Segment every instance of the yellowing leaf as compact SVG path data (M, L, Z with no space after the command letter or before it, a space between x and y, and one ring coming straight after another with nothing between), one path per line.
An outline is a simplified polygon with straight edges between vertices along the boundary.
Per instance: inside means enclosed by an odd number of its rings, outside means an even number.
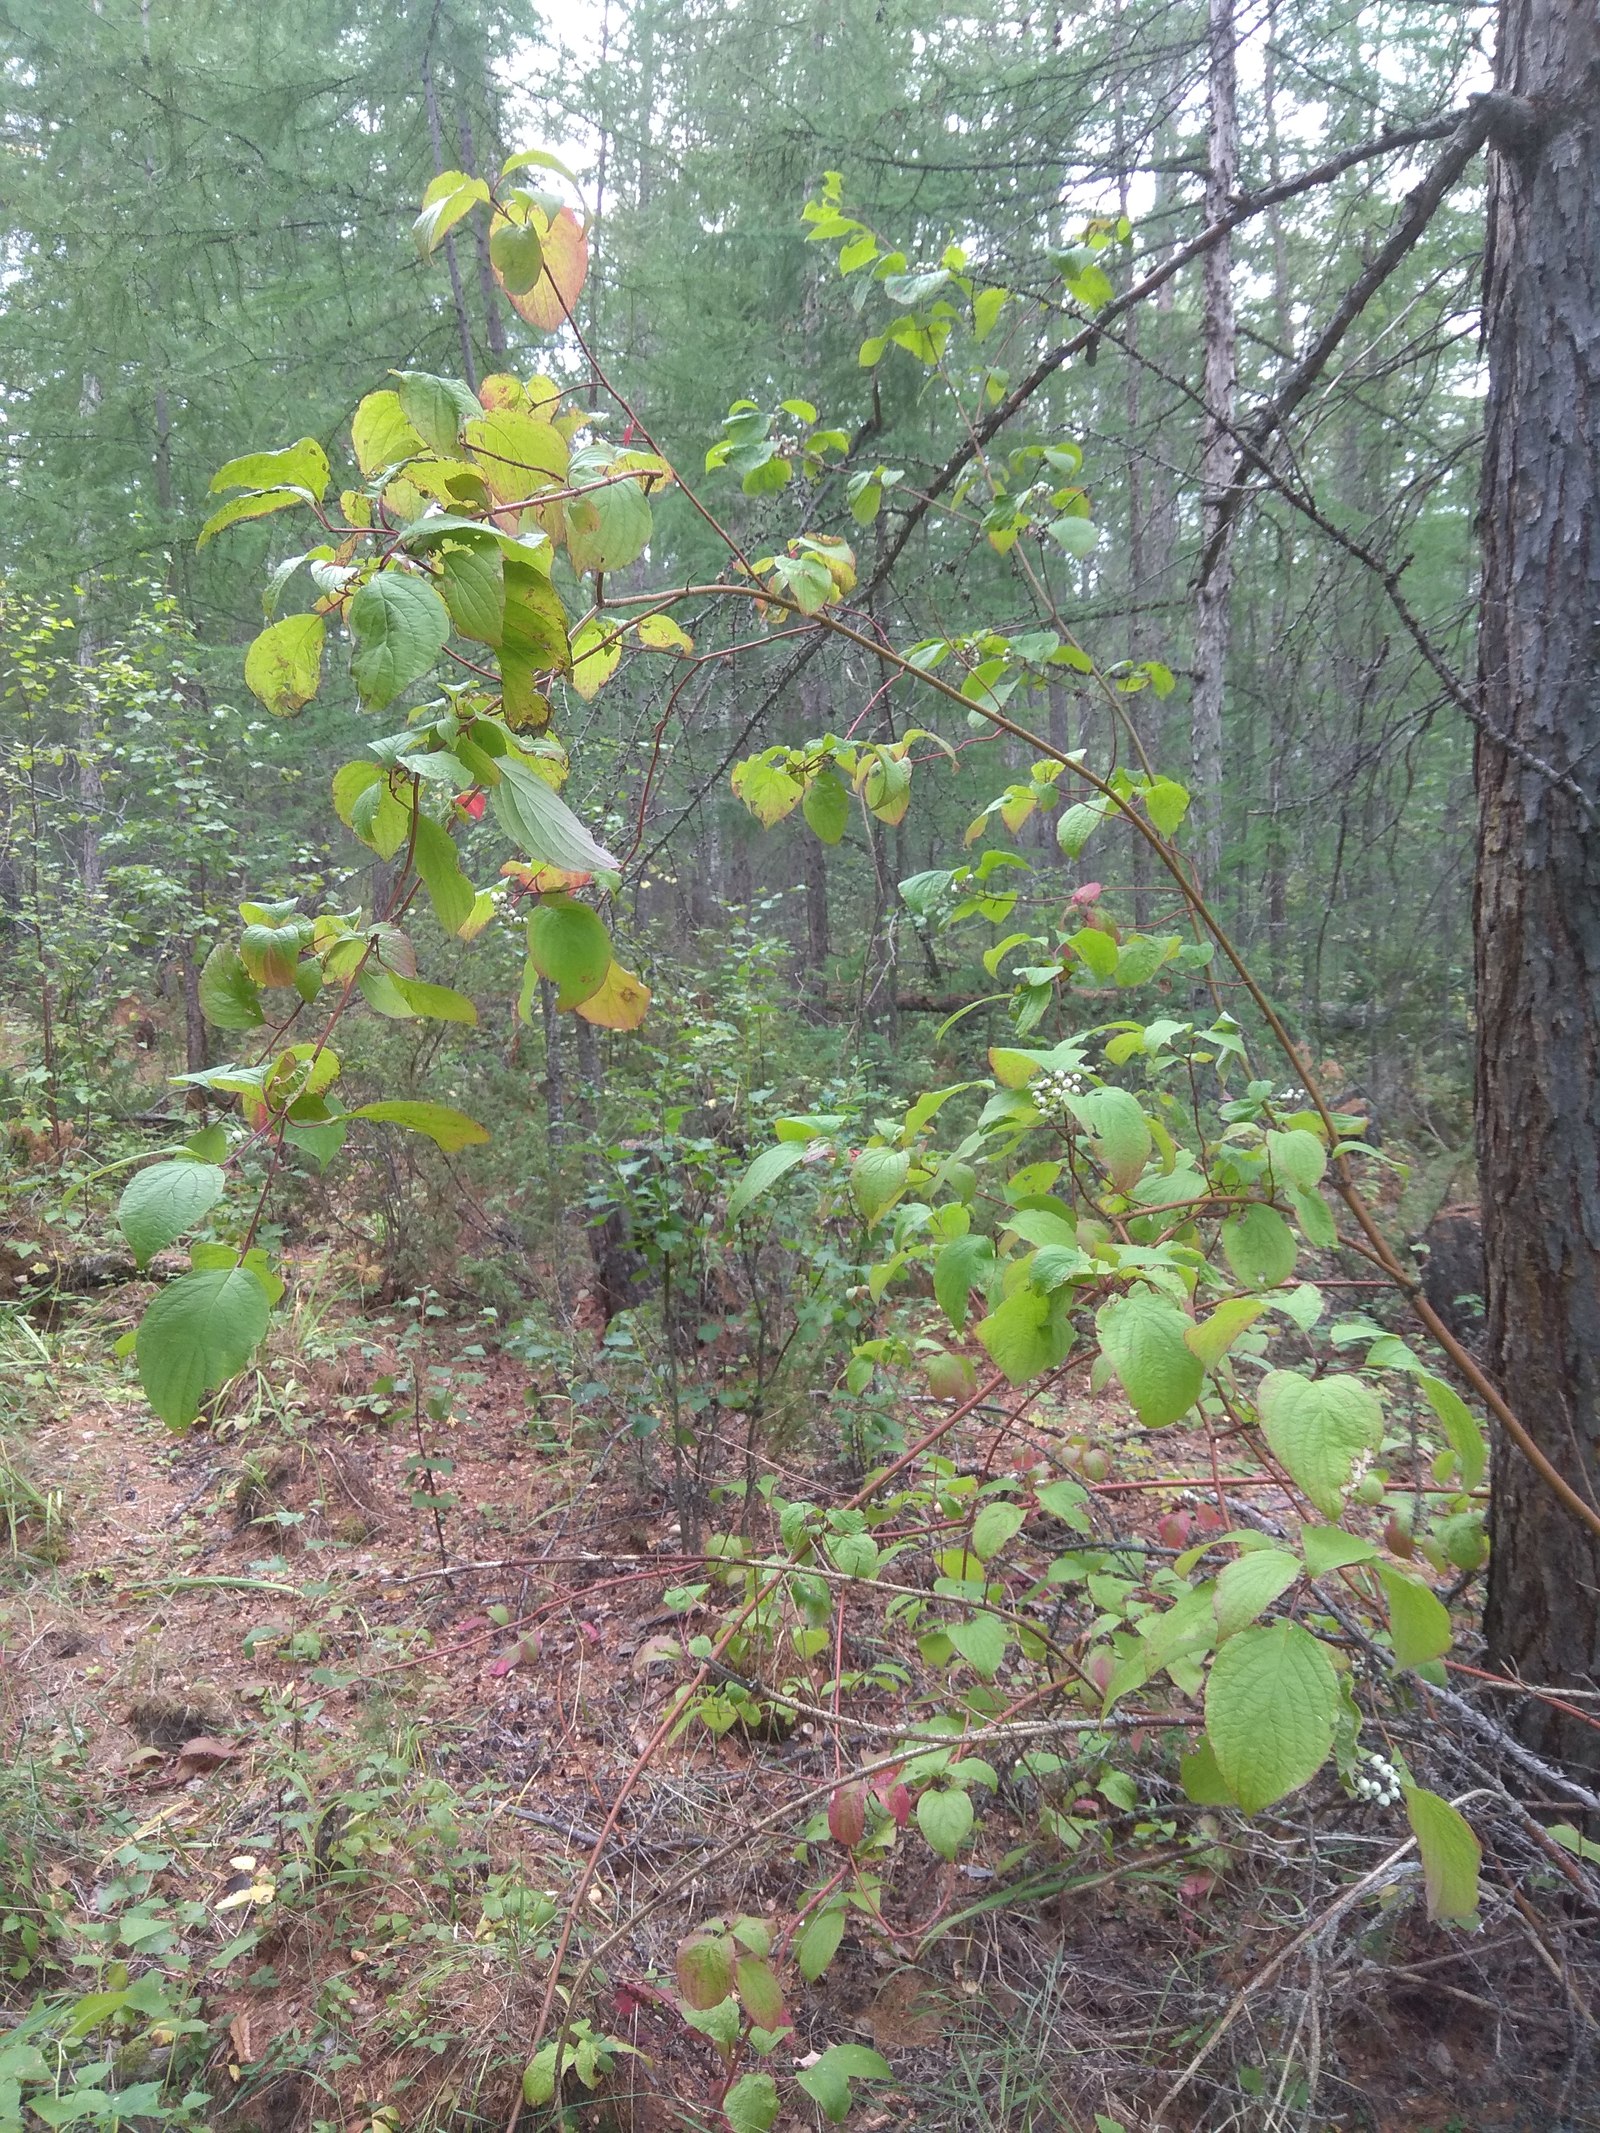
M618 666L621 654L621 623L593 616L581 626L572 639L572 657L571 682L585 701L592 701Z
M225 463L212 478L209 491L214 494L230 488L260 490L288 486L308 490L316 501L324 496L330 475L329 461L323 447L315 438L303 437L291 446L248 454Z
M297 488L280 487L258 493L232 498L206 520L197 539L197 548L203 547L218 533L236 523L255 519L293 507L307 501L307 493Z
M542 250L542 272L531 288L519 293L507 289L508 300L523 319L540 331L554 332L564 325L582 290L587 276L589 252L588 236L569 208L562 207L552 220L536 207L527 209L526 221L538 236ZM495 264L496 277L505 288L505 277Z
M483 179L453 170L440 173L429 184L423 196L422 208L413 224L413 240L421 257L426 260L447 234L477 203L489 199L488 187Z
M551 422L515 408L502 407L466 422L465 441L493 496L500 502L533 498L539 491L565 482L569 457L567 443Z
M686 656L693 652L693 640L670 616L656 615L643 618L635 626L635 635L640 644L650 649L676 652Z
M380 469L417 455L425 450L423 440L404 415L397 391L383 390L366 395L358 405L352 424L352 445L363 475L370 476Z
M582 1018L602 1027L625 1031L639 1027L647 1013L651 997L649 989L634 975L613 961L600 988L577 1006L576 1011Z
M271 625L256 637L246 655L243 674L248 687L268 709L278 716L292 716L317 694L325 630L322 618L315 614L298 614Z

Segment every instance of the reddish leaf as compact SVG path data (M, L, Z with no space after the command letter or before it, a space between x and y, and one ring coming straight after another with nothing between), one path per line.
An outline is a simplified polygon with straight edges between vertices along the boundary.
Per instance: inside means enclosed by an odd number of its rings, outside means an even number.
M733 1990L735 1971L735 1947L731 1939L719 1934L699 1933L690 1936L679 1946L674 1963L680 1994L690 2007L700 2011L719 2005Z
M859 1785L847 1785L836 1789L830 1799L827 1816L830 1836L846 1850L853 1850L863 1839L866 1823L864 1792Z
M903 1829L908 1825L912 1810L911 1794L904 1783L897 1782L880 1787L877 1795L881 1804L891 1817L898 1828Z

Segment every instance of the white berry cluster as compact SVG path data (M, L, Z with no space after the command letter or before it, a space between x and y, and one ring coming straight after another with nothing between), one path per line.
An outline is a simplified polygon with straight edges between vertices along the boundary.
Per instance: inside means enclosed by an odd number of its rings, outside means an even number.
M1356 1797L1381 1807L1397 1805L1402 1798L1402 1782L1398 1770L1382 1756L1370 1751L1360 1751L1366 1767L1356 1771L1352 1779L1352 1786Z
M1067 1127L1074 1119L1070 1099L1083 1094L1087 1085L1083 1076L1065 1069L1043 1071L1029 1083L1027 1094L1045 1121L1060 1127Z
M1306 1090L1299 1085L1291 1084L1275 1092L1272 1100L1276 1106L1286 1107L1303 1105L1309 1101Z

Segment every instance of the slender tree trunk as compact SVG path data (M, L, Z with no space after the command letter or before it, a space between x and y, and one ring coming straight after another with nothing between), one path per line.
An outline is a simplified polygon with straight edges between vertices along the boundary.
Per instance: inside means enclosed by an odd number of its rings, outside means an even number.
M504 313L498 284L494 276L489 249L489 225L487 216L473 215L471 222L485 322L485 337L491 356L499 363L508 355ZM458 128L462 170L471 175L478 175L476 149L470 115L463 101Z
M1201 882L1207 894L1217 894L1221 879L1223 780L1223 710L1230 631L1232 553L1224 511L1236 448L1231 436L1236 397L1237 365L1231 242L1226 237L1206 253L1203 282L1204 396L1205 412L1202 435L1202 558L1197 590L1192 727L1193 766L1199 835L1197 852ZM1239 147L1234 0L1209 0L1209 161L1205 205L1207 223L1223 218L1237 189Z
M470 324L453 232L444 238L444 249L461 349L464 380L472 390L476 391L477 379ZM421 73L433 160L436 176L445 169L439 108L431 51L425 48Z
M566 1199L564 1167L567 1142L568 1087L565 1069L561 1020L556 1004L556 988L549 980L539 980L540 1013L545 1052L544 1088L547 1124L547 1159L552 1223L558 1227L565 1217Z
M1268 966L1274 984L1283 986L1286 976L1287 926L1287 843L1284 818L1289 803L1284 777L1284 761L1289 745L1288 693L1273 681L1268 685L1266 727L1267 771L1267 827L1262 901L1265 907ZM1281 212L1275 207L1267 212L1272 258L1274 332L1280 359L1290 365L1294 359L1292 297L1286 232ZM1275 1L1268 8L1266 50L1263 67L1263 111L1270 186L1281 183L1282 173L1277 108L1277 6ZM1283 528L1269 627L1273 643L1282 643L1292 613L1290 594L1295 554L1293 525Z
M1496 87L1533 105L1522 126L1514 109L1493 140L1485 297L1488 397L1481 523L1484 574L1478 674L1486 726L1477 743L1479 833L1476 905L1478 1012L1478 1144L1485 1230L1488 1361L1511 1405L1579 1495L1600 1501L1600 830L1579 801L1529 764L1528 753L1576 774L1592 796L1600 787L1600 194L1600 13L1576 0L1501 0ZM1486 1631L1490 1663L1538 1684L1593 1689L1600 1666L1600 1543L1556 1501L1513 1447L1495 1443ZM1521 1736L1536 1749L1600 1768L1600 1732L1533 1698L1517 1716Z

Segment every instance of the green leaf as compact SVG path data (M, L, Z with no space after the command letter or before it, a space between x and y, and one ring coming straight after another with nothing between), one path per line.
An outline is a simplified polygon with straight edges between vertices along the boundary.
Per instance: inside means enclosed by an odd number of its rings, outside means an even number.
M244 664L244 680L254 695L276 716L292 716L317 694L326 629L321 615L307 613L289 616L260 632L247 651Z
M538 234L531 224L500 221L493 229L489 242L491 261L509 295L523 295L535 286L543 270L543 246Z
M639 481L611 479L605 486L595 486L566 502L564 518L568 554L575 571L616 571L637 560L649 543L653 529L651 507ZM604 481L610 452L600 458L591 451L574 454L569 470L569 481L575 486L585 480Z
M1258 1618L1301 1575L1301 1560L1286 1551L1270 1549L1252 1550L1225 1566L1215 1581L1214 1603L1219 1643L1227 1640Z
M538 974L558 986L557 1007L565 1011L594 996L604 982L612 961L612 944L604 924L593 910L568 895L545 895L529 915L527 933L529 959Z
M501 782L492 790L491 803L504 828L529 858L571 872L618 872L618 862L594 838L550 786L520 762L509 756L501 759Z
M769 2029L779 2028L784 2022L787 2011L782 1987L770 1962L760 1956L746 1955L738 1960L735 1974L738 1996L751 2021Z
M846 1924L846 1910L841 1900L826 1905L811 1918L795 1946L795 1958L802 1977L812 1984L826 1972L840 1944Z
M162 1288L148 1307L138 1329L135 1351L143 1389L153 1409L170 1428L182 1429L197 1416L203 1397L238 1374L267 1332L271 1312L267 1294L256 1274L247 1267L237 1267L190 1273Z
M892 2078L892 2069L876 2051L860 2045L840 2044L826 2049L813 2066L798 2073L797 2082L816 2102L830 2122L842 2122L849 2112L852 2100L849 2083L853 2079L887 2080Z
M429 817L418 814L413 859L440 924L446 933L459 936L473 914L475 898L473 888L462 870L455 843L445 828Z
M867 1147L859 1152L850 1170L850 1187L853 1199L869 1226L899 1197L905 1186L910 1167L909 1152L887 1148Z
M570 2057L570 2050L564 2052L561 2039L543 2046L525 2068L522 2080L523 2100L530 2105L548 2103L554 2099L558 2063Z
M1237 1805L1233 1794L1223 1778L1210 1742L1203 1737L1196 1749L1180 1756L1179 1775L1184 1794L1191 1802L1201 1805Z
M805 1158L807 1142L785 1142L765 1150L754 1159L731 1195L728 1203L727 1218L730 1222L738 1220L755 1200Z
M995 1264L993 1244L989 1237L969 1233L949 1240L941 1250L935 1262L933 1279L936 1298L955 1331L963 1332L967 1321L970 1293L973 1288L985 1289Z
M877 2052L860 2045L843 2044L829 2047L813 2065L797 2074L797 2082L816 2102L829 2122L840 2123L848 2116L852 2101L850 2082L852 2078L882 2080L893 2078L889 2065Z
M1088 1492L1079 1482L1063 1478L1040 1485L1035 1492L1040 1508L1078 1532L1088 1532L1090 1524L1089 1514L1083 1509L1088 1500Z
M916 1812L919 1829L930 1846L945 1859L952 1861L972 1830L975 1814L969 1796L963 1789L928 1789L919 1796Z
M1258 1409L1267 1443L1298 1486L1325 1517L1336 1520L1342 1513L1344 1496L1362 1453L1376 1452L1382 1443L1383 1406L1375 1390L1363 1380L1346 1374L1312 1380L1289 1371L1273 1371L1264 1378L1258 1393Z
M1428 1915L1435 1923L1462 1924L1473 1921L1478 1910L1481 1846L1464 1817L1447 1801L1425 1788L1410 1786L1405 1791L1406 1812L1422 1858Z
M1105 818L1106 808L1101 802L1079 802L1064 810L1057 823L1056 834L1058 845L1063 854L1070 859L1077 859L1084 849L1090 836Z
M460 455L462 423L482 416L484 408L464 383L422 372L406 371L397 373L400 382L397 389L400 409L409 425L436 454L445 459L455 459Z
M1277 1287L1291 1276L1297 1256L1295 1239L1286 1220L1271 1207L1259 1203L1229 1217L1222 1225L1221 1246L1229 1265L1241 1285L1251 1288Z
M402 801L381 776L358 790L350 803L350 825L357 836L386 859L393 858L407 841L415 809L409 799ZM338 783L346 774L342 770L335 779L335 800L338 805Z
M1021 1529L1025 1521L1025 1513L1019 1504L993 1500L979 1511L974 1521L970 1546L972 1553L985 1562L1007 1545Z
M1190 794L1184 786L1167 777L1156 777L1143 795L1147 814L1152 824L1163 837L1170 838L1181 824L1190 806Z
M722 2103L723 2113L734 2133L767 2133L777 2120L780 2107L779 2095L773 2077L763 2071L744 2074L727 2092Z
M447 1153L453 1153L469 1145L487 1142L491 1136L485 1128L458 1110L435 1102L393 1099L376 1101L355 1109L348 1116L384 1123L392 1123L427 1136Z
M1573 1824L1561 1823L1547 1826L1546 1834L1575 1857L1590 1863L1600 1865L1600 1844L1588 1839Z
M1303 1236L1314 1248L1332 1250L1338 1242L1337 1230L1332 1214L1320 1192L1290 1185L1286 1190L1285 1196L1293 1208Z
M307 502L305 494L297 488L278 488L229 500L205 521L197 539L197 548L202 548L217 534L236 523L255 520Z
M1262 1301L1254 1298L1238 1298L1225 1301L1206 1319L1187 1328L1184 1337L1187 1345L1207 1369L1213 1369L1236 1340L1261 1314L1266 1307Z
M1049 523L1045 530L1069 556L1081 561L1091 555L1098 544L1099 532L1092 522L1085 518L1074 516L1064 516Z
M1300 1540L1308 1572L1315 1579L1340 1569L1375 1560L1380 1552L1372 1542L1336 1527L1307 1525L1301 1529Z
M507 552L503 561L506 603L502 654L516 653L538 672L566 671L571 659L565 612L560 598L547 573Z
M1106 1086L1072 1099L1072 1109L1090 1132L1092 1151L1121 1191L1127 1192L1138 1179L1153 1149L1151 1129L1135 1098L1126 1090Z
M832 768L824 768L806 784L802 805L804 819L820 841L829 846L836 846L842 839L848 826L850 806L848 790Z
M1420 1666L1443 1655L1452 1643L1452 1629L1448 1611L1429 1586L1383 1562L1377 1567L1389 1607L1391 1641L1396 1665L1403 1670Z
M470 998L454 989L395 974L391 979L396 991L412 1013L426 1019L476 1026L478 1018L476 1006Z
M947 1633L950 1643L985 1680L992 1680L1004 1658L1008 1640L1006 1625L993 1614L982 1614L948 1626ZM926 1795L923 1797L965 1797L961 1795Z
M116 1218L140 1268L155 1254L197 1223L222 1198L226 1183L224 1171L210 1163L181 1159L157 1163L136 1173L121 1194Z
M291 446L248 454L226 462L213 476L209 486L212 495L231 488L258 490L288 485L310 491L317 502L324 496L330 477L330 466L324 447L314 438L304 437Z
M1096 1329L1103 1349L1141 1421L1148 1427L1164 1427L1181 1419L1199 1398L1204 1376L1203 1364L1185 1339L1192 1323L1175 1303L1142 1286L1103 1305L1096 1315Z
M1023 1384L1063 1361L1071 1346L1074 1332L1060 1291L1052 1296L1025 1281L976 1327L977 1336L992 1360L1012 1384Z
M284 1141L311 1158L320 1172L324 1172L343 1148L349 1123L344 1115L339 1115L322 1124L287 1124L284 1129Z
M1071 936L1069 944L1094 976L1101 981L1111 980L1115 975L1119 959L1119 946L1110 934L1097 927L1084 926Z
M368 476L419 454L424 449L423 440L405 418L397 393L390 389L366 395L359 404L352 422L352 445L363 474Z
M490 190L483 179L452 170L440 173L430 182L423 196L422 208L413 223L412 234L419 256L426 261L454 226L478 203L488 199Z
M1224 1643L1212 1665L1205 1692L1206 1731L1223 1781L1246 1813L1256 1813L1304 1785L1323 1765L1332 1746L1339 1703L1338 1678L1325 1649L1311 1633L1297 1624L1281 1621L1268 1627L1244 1629Z
M977 341L982 342L992 330L1010 293L1004 287L995 286L982 289L973 300L974 336ZM840 254L841 271L849 271L844 266L845 253Z
M1270 1130L1265 1138L1268 1154L1275 1176L1309 1193L1317 1187L1326 1171L1327 1155L1320 1138L1313 1131L1296 1129L1289 1131Z
M450 634L450 616L443 600L430 584L403 571L384 569L360 587L349 603L347 618L357 646L350 669L365 707L379 710L432 669Z
M265 1019L258 988L232 944L219 943L209 954L200 974L198 988L199 1005L205 1020L214 1028L237 1031L251 1029L261 1025Z
M1465 1490L1475 1490L1483 1480L1488 1460L1488 1444L1481 1427L1459 1396L1446 1382L1427 1372L1420 1372L1415 1379L1432 1408L1458 1464L1461 1487Z
M505 587L503 557L493 546L484 548L454 547L442 552L439 587L454 626L460 634L496 648L502 643L505 623Z

